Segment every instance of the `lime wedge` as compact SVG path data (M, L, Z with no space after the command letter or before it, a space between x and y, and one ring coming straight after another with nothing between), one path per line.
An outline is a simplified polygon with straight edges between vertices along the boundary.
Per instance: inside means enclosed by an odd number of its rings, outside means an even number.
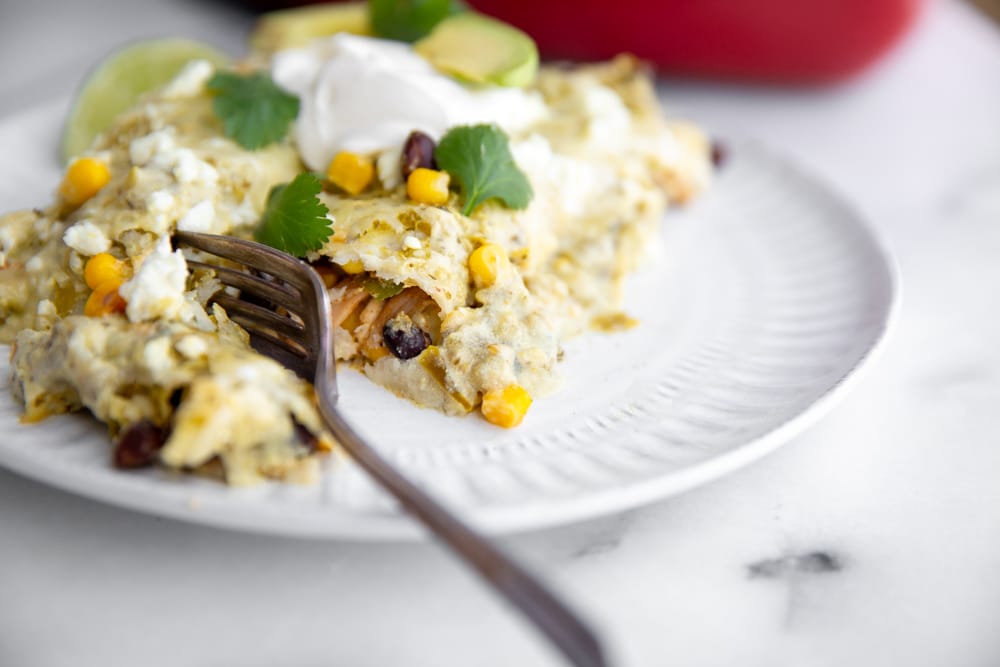
M166 38L134 43L110 54L88 75L79 89L64 124L61 149L63 159L67 160L88 148L98 134L110 128L117 116L134 105L142 94L165 85L190 61L200 59L207 60L218 66L229 62L229 58L212 47L196 41L177 38Z
M355 1L294 8L267 13L261 16L250 38L250 45L254 50L268 53L287 48L294 48L303 46L313 39L343 32L367 36L372 34L367 2Z
M528 35L513 26L480 14L469 12L449 17L440 22L428 36L415 43L414 49L440 71L470 82L516 87L529 85L534 79L538 66L539 58L536 45Z

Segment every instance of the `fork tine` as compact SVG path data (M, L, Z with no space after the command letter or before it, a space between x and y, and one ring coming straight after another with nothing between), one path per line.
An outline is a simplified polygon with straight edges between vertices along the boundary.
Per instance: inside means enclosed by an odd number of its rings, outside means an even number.
M304 324L290 317L284 316L245 300L233 297L222 291L210 298L210 302L219 303L234 320L238 316L260 323L284 335L295 337L302 335L305 330Z
M230 313L231 318L245 329L252 336L256 336L284 349L290 353L302 359L312 359L308 346L303 342L294 337L282 336L257 320L253 316L249 316L239 313Z
M309 275L301 270L302 262L288 254L262 244L231 237L200 233L174 231L173 239L189 246L247 266L268 266L268 272L280 279L300 289L308 289L312 287Z
M225 285L234 287L246 293L252 294L265 300L276 306L282 307L294 313L302 304L302 297L293 290L280 284L268 281L245 272L225 267L221 267L192 260L188 262L189 268L210 270L214 271L219 280Z
M294 372L303 379L311 382L313 378L314 367L313 362L292 352L282 343L276 342L272 339L266 338L257 332L250 331L252 348L261 354L274 360Z

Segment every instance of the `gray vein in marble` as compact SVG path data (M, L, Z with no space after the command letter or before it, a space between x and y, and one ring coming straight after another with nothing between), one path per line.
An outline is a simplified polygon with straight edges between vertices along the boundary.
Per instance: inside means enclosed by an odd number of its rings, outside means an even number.
M767 580L777 582L782 588L785 600L782 626L787 632L795 631L809 609L815 601L813 582L820 576L843 572L845 565L844 558L840 554L827 550L816 550L784 554L774 558L763 559L748 565L746 569L747 577L752 580Z
M796 578L801 575L823 574L841 572L844 568L844 561L840 555L826 551L814 551L804 553L790 554L758 561L747 566L747 574L752 579L789 579Z
M571 526L552 529L544 534L529 534L513 539L526 549L547 560L552 559L565 562L588 561L600 556L610 554L619 550L635 520L635 512L625 512L620 514L600 518Z
M581 559L614 552L620 547L624 540L625 536L634 521L634 513L625 513L612 518L615 519L601 524L601 530L595 532L588 541L575 550L570 555L571 560Z

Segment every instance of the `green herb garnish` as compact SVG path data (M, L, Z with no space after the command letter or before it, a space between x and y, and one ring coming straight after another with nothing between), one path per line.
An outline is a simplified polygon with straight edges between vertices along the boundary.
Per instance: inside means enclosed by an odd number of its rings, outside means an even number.
M369 11L372 29L380 37L407 42L413 42L429 34L438 23L449 16L466 10L465 4L459 0L369 0Z
M512 209L524 209L530 203L533 193L530 183L514 161L510 152L508 137L499 127L493 124L453 127L439 142L435 151L435 158L439 167L449 173L460 185L465 199L463 214L468 216L484 201L496 198Z
M281 140L286 136L299 111L299 98L278 87L266 73L260 72L244 75L228 72L221 72L214 75L207 84L208 91L214 95L213 108L215 114L223 123L225 135L249 150L255 150Z
M396 282L375 277L368 277L362 283L365 290L375 299L381 301L392 297L398 294L404 289L404 285Z
M320 180L312 173L303 173L296 176L290 183L274 186L269 193L266 209L260 224L253 235L257 241L299 257L305 256L308 252L318 250L330 236L331 230L327 207L317 198L322 186Z

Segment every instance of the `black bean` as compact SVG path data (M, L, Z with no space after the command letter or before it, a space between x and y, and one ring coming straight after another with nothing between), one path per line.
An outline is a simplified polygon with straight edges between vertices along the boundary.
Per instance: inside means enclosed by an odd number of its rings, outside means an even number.
M725 164L728 158L728 150L725 144L715 138L711 143L711 160L712 164L715 169L721 169Z
M418 356L431 342L430 336L412 322L408 316L401 314L387 322L383 328L383 340L387 348L395 357L406 360Z
M115 467L129 469L145 467L151 465L157 460L159 452L166 440L166 430L147 420L142 420L131 425L122 432L116 444L113 455Z
M401 167L404 180L408 177L411 172L418 168L436 169L436 164L434 158L435 144L434 140L426 134L415 129L409 135L404 144L401 159Z

